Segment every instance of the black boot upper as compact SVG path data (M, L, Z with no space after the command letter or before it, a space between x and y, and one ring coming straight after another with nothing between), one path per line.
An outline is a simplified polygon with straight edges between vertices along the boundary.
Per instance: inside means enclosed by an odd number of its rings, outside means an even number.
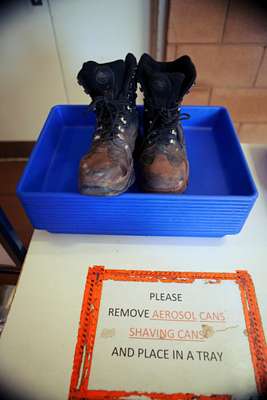
M117 60L112 62L100 64L93 61L89 61L84 64L77 77L78 83L83 87L85 92L91 96L92 100L91 107L96 112L97 126L96 124L97 139L106 140L110 140L117 133L126 131L132 124L136 125L137 121L136 104L136 90L137 82L136 77L137 63L135 58L130 52L124 60Z
M144 119L144 129L147 139L155 141L156 139L161 142L168 141L174 138L174 131L177 130L176 138L182 140L182 133L179 127L179 122L183 117L180 113L179 105L181 104L184 96L188 92L195 81L196 77L196 71L194 65L188 56L183 56L172 62L158 62L145 53L141 58L138 67L138 79L141 85L142 90L144 93L144 104L145 108Z

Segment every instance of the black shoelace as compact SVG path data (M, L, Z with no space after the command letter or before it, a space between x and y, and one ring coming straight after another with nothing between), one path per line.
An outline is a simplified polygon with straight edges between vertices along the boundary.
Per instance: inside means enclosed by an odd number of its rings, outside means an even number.
M179 141L179 138L177 126L181 120L188 120L191 116L187 113L181 113L179 108L177 106L169 108L157 108L153 107L152 113L155 117L148 128L148 131L145 137L145 142L152 144L156 143L163 144L174 143L171 141ZM151 105L147 106L151 108Z
M96 111L96 115L98 124L95 137L100 140L108 140L112 138L114 134L115 130L119 125L119 119L125 110L126 109L130 111L132 109L129 103L129 99L113 99L106 96L98 96L90 103L89 108L90 111Z

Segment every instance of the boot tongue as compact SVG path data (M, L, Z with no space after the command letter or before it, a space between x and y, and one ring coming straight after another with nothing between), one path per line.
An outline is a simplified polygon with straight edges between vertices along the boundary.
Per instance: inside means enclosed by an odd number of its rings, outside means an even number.
M93 61L91 61L84 63L82 68L78 74L77 78L80 85L82 85L86 93L90 95L93 99L94 97L107 95L113 98L118 98L120 92L123 86L124 75L125 71L125 62L122 60L118 60L113 62L103 64L99 64Z
M185 78L185 75L182 73L165 73L158 72L151 75L146 84L148 93L151 98L153 103L155 107L163 108L168 107L174 107L178 99L180 98L182 85Z

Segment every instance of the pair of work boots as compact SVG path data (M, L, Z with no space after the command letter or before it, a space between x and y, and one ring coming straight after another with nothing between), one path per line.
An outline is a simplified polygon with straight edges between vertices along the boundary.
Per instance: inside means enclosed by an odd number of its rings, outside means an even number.
M182 127L180 122L183 117L179 107L184 96L195 82L196 76L196 70L189 56L184 56L172 62L157 62L147 54L142 55L137 67L136 57L129 53L124 60L119 60L103 64L99 64L93 61L86 62L78 74L78 82L91 97L92 101L90 108L96 112L96 127L90 152L84 156L80 163L79 186L81 193L87 195L117 195L127 190L135 180L133 154L136 146L140 175L140 182L143 190L151 192L180 193L186 189L188 181L189 169ZM136 106L136 94L137 82L141 83L141 89L144 93L144 101L143 132L139 132L139 118ZM138 138L139 145L135 146Z

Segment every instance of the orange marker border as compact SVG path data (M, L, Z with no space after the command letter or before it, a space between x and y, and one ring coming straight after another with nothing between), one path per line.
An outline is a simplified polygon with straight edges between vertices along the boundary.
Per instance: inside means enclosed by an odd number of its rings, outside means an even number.
M100 305L102 290L102 285L104 280L151 282L159 282L167 283L171 282L192 284L197 279L205 280L207 284L216 284L223 280L231 280L238 284L242 303L255 377L256 384L259 395L267 394L267 348L254 286L251 278L247 271L237 271L233 273L184 272L147 271L133 270L124 270L106 269L102 266L94 266L89 268L85 288L73 365L69 396L69 400L85 399L96 400L106 400L125 399L131 396L139 397L146 396L152 400L206 400L210 399L219 400L230 400L232 395L197 395L193 393L180 393L168 394L160 393L94 390L88 390L88 384L92 362L93 352Z

